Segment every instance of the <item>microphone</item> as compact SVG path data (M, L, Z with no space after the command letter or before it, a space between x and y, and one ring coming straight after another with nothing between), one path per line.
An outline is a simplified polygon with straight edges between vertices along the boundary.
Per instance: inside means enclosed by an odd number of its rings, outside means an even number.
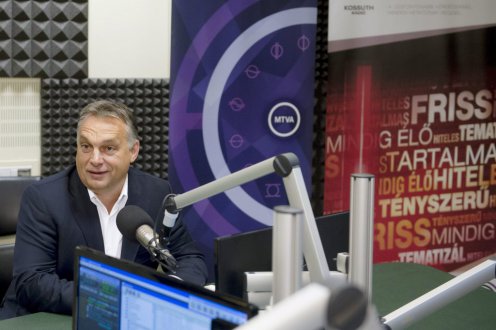
M144 210L137 206L133 205L127 205L121 210L119 212L116 219L117 226L122 235L130 241L139 243L148 250L153 260L158 262L164 269L174 273L177 266L177 262L170 252L161 244L158 236L153 229L153 222L151 218Z
M173 228L178 217L178 211L175 206L174 198L175 194L170 194L164 197L161 207L161 209L157 216L155 224L162 223L159 232L159 240L162 246L166 247L170 240L170 234ZM159 218L162 217L162 219Z

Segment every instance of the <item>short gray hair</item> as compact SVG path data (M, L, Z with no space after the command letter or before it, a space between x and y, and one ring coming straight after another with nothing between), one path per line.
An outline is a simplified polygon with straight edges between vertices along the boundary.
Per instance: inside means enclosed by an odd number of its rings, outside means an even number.
M99 100L88 104L80 112L77 127L77 141L79 142L80 127L83 120L91 116L102 117L113 117L122 120L126 125L128 136L128 144L130 149L132 148L136 140L140 140L137 129L135 125L133 113L126 105L108 100Z

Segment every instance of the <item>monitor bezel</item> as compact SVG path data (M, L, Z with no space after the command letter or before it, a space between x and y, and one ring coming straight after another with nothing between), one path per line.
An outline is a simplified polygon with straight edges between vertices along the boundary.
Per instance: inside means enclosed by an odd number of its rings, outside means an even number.
M79 308L77 296L79 292L79 262L81 257L83 257L100 262L123 271L129 272L149 280L190 292L204 299L230 307L245 313L249 319L258 314L258 307L243 300L220 292L215 292L198 285L172 278L166 274L158 271L146 266L129 261L130 260L119 259L106 255L102 252L86 246L79 245L75 248L74 259L74 283L73 290L74 294L73 298L72 329L77 329L78 309Z

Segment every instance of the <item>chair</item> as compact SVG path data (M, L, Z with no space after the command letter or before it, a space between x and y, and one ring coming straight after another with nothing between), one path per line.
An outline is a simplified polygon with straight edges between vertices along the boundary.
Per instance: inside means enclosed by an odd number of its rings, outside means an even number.
M24 191L27 186L40 179L39 177L0 177L0 266L0 300L4 295L12 279L12 274L13 258L15 239L16 227L21 198Z

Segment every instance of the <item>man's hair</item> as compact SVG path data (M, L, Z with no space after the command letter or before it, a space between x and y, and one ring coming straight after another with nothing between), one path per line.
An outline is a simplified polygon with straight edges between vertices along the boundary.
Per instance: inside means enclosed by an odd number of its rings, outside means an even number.
M137 139L139 141L139 136L136 128L132 111L124 104L106 100L99 100L91 103L84 107L80 112L77 127L77 140L79 143L80 126L83 121L90 116L101 117L111 117L119 119L125 123L127 131L129 148L131 149Z

